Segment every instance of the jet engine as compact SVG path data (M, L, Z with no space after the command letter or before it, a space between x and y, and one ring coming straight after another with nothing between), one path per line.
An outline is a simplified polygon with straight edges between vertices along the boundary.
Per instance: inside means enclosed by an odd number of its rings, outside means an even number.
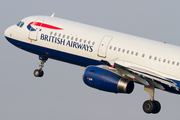
M134 82L130 80L122 78L122 77L117 74L114 73L110 71L97 66L88 66L85 70L83 76L83 80L85 84L93 88L95 88L103 91L117 93L126 93L130 94L133 91L134 87Z

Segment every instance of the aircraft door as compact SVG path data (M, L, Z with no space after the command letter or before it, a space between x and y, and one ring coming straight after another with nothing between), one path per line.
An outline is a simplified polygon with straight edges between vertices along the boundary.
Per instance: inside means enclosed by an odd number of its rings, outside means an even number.
M99 48L98 52L98 56L105 58L106 58L107 49L109 44L113 37L109 36L104 36L104 37L101 42Z
M29 36L28 38L31 40L37 41L38 32L41 30L41 25L43 24L44 20L36 19L38 20L34 20L36 21L30 23L30 25L28 25L29 29L28 27L29 31L30 29Z

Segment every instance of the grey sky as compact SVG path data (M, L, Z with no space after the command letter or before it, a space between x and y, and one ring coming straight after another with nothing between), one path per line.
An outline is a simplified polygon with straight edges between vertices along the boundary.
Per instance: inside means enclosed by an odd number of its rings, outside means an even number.
M62 62L49 59L46 63L44 69L45 74L43 78L34 78L33 73L34 69L38 68L38 56L18 49L5 40L4 35L4 30L11 25L15 24L25 17L33 15L51 15L54 11L56 17L62 18L96 26L116 31L143 37L169 43L180 46L180 0L174 0L169 1L161 0L91 0L45 0L41 1L33 0L26 1L20 0L1 0L0 4L1 26L0 31L1 45L0 50L1 58L0 67L1 65L0 73L1 77L0 82L0 119L5 120L73 120L93 120L132 119L144 120L161 119L179 119L180 96L157 90L154 98L161 102L162 108L159 114L155 115L148 115L143 112L142 107L143 102L150 98L147 92L144 91L142 86L136 84L135 89L131 95L107 93L93 89L85 85L82 80L83 69L78 66L72 65Z

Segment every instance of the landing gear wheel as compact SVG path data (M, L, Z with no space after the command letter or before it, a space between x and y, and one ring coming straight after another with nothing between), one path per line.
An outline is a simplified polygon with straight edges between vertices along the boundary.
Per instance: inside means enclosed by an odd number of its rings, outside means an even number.
M157 101L152 101L148 100L144 102L143 107L144 112L149 113L147 114L151 113L156 114L161 110L161 106L159 102Z
M152 85L148 87L146 86L144 86L144 90L149 93L150 97L150 100L145 101L143 105L143 108L144 112L149 114L150 113L156 114L161 110L161 106L159 102L155 100L154 99L154 93L155 89L153 85Z
M48 57L43 56L39 56L40 61L39 65L39 69L36 69L34 72L34 76L37 77L41 77L45 74L44 73L42 69L44 67L44 63L48 60Z
M34 76L37 77L42 77L44 74L43 70L36 69L34 72Z
M161 104L157 101L153 101L155 105L155 108L153 112L151 113L156 114L161 110Z
M35 71L34 69L34 75L35 77L39 77L40 72L39 71L37 68Z
M40 74L39 77L42 77L44 75L44 71L42 70L40 70Z
M145 113L149 113L148 114L153 112L155 108L155 105L153 101L148 100L146 101L145 101L143 105L143 109Z

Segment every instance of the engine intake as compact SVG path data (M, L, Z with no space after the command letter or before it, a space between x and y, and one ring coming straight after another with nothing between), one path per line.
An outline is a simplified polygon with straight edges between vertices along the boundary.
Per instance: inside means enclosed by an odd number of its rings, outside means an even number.
M88 66L85 70L83 76L83 80L85 84L89 86L103 91L117 93L128 93L128 94L132 92L134 88L134 82L126 79L124 79L120 76L108 70L101 68L97 66Z

